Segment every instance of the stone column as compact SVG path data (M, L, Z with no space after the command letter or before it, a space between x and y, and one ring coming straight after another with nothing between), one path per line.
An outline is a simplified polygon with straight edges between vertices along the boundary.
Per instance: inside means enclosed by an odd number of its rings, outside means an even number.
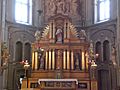
M67 33L67 39L71 38L70 37L70 27L71 23L68 24Z
M66 39L67 35L66 31L67 33L67 21L65 19L64 26L64 39Z
M8 41L7 37L8 39L8 33L6 29L6 6L7 8L6 4L7 0L1 0L1 5L2 9L1 16L2 17L1 22L1 26L0 30L1 28L0 42L7 42ZM9 70L5 69L3 72L3 83L2 81L3 85L2 89L3 88L2 90L7 90L7 85L8 87L7 82L7 77L8 73L6 72ZM1 55L1 47L0 49L0 53ZM0 55L0 60L1 60L1 56ZM2 61L0 61L0 62L1 62ZM1 81L1 80L0 79L0 81Z
M118 68L117 79L117 83L120 88L120 0L117 0L117 41L116 39L117 43L116 41L117 45L117 50L116 48L117 52L117 60Z
M55 39L55 22L53 21L52 23L53 27L52 25L53 33L53 39Z
M8 71L9 67L8 66L8 62L5 62L4 65L6 68L3 68L3 89L1 90L8 90Z
M1 24L2 28L2 41L5 42L7 41L6 34L6 29L5 25L6 21L5 23L6 15L6 0L2 0L2 24L1 22L2 26Z
M49 24L50 28L49 33L49 38L52 39L52 33L53 35L52 31L51 24Z
M2 81L3 81L2 75L0 75L0 90L2 90L2 85L3 85Z

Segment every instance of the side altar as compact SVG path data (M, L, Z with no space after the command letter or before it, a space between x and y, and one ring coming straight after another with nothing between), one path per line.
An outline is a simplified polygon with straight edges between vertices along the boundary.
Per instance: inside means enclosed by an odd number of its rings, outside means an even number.
M89 63L88 55L89 47L90 46L88 41L86 32L84 30L80 30L78 31L72 23L71 19L66 16L59 14L52 17L50 17L48 25L41 31L36 31L35 35L36 39L36 40L32 45L32 68L31 77L23 79L22 88L21 90L67 90L98 90L97 87L97 81L95 77L91 77L90 67L88 63Z

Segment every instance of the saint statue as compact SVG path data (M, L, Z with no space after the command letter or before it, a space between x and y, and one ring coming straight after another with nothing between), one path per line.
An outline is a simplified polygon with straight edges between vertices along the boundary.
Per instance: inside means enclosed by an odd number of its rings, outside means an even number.
M87 36L86 32L84 32L86 31L82 29L80 32L80 39L85 39Z
M80 53L76 53L75 56L75 69L77 69L81 70L82 66L81 65L81 58Z
M65 10L65 4L64 0L57 0L56 7L56 12L58 13L62 13L63 14Z
M40 39L40 35L41 33L38 29L35 33L35 37L37 41Z
M48 6L47 10L47 14L54 15L55 14L56 6L54 0L50 0L49 2L48 0L47 8Z
M40 62L40 69L43 69L44 67L44 59L45 58L41 57Z
M75 55L76 59L75 63L76 69L79 69L79 58L77 54L76 57Z
M56 37L56 41L58 42L62 42L62 28L61 30L60 28L56 30L56 35L55 33Z

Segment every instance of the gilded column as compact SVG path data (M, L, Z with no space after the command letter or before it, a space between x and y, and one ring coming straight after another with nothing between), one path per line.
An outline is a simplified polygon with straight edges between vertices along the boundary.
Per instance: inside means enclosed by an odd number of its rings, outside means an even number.
M74 67L74 62L73 51L71 51L71 68L73 71Z
M67 50L67 68L69 71L70 67L70 52L71 51Z
M32 52L32 69L34 69L35 63L35 54L36 53Z
M55 39L55 26L54 22L52 23L53 27L52 30L53 28L53 39Z
M84 62L85 58L84 51L82 51L82 70L86 69L85 68L85 60Z
M51 40L52 38L52 31L51 24L49 24L50 28L49 27L50 31L49 34L51 35L49 36Z
M66 50L64 50L64 51L63 55L64 53L63 58L63 69L66 69L66 63L67 65L66 56Z
M69 40L70 36L70 23L68 24L67 33L67 37Z
M67 27L67 23L65 19L64 26L64 37L66 40L66 35Z
M88 55L87 51L85 55L86 59L86 68L88 71Z
M39 69L38 68L38 52L35 52L35 70Z
M52 68L54 71L55 67L55 51L53 49L52 54Z
M46 58L45 65L45 69L48 69L48 51L46 51Z
M49 50L49 69L53 68L52 67L52 60L50 59L52 59L51 55L52 56L51 50Z

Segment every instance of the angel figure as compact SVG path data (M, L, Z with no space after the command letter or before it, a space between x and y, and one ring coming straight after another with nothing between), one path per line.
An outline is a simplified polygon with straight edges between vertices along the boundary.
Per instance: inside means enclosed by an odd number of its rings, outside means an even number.
M41 38L40 37L41 32L37 30L35 33L35 37L37 41Z

